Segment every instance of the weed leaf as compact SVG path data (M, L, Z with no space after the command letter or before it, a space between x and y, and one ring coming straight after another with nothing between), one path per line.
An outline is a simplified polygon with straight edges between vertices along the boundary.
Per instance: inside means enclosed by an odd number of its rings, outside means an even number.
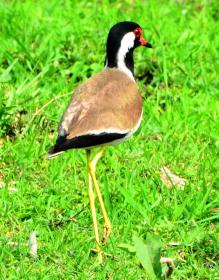
M133 238L134 246L136 250L136 255L138 259L142 265L150 279L156 279L161 276L161 272L160 253L161 244L158 239L151 235L148 235L146 242L143 242L139 237L135 236Z
M156 275L156 276L160 277L162 271L161 266L160 260L161 256L161 246L162 244L159 238L156 236L148 233L147 236L146 242L146 246L149 248L151 261L152 261L153 268Z

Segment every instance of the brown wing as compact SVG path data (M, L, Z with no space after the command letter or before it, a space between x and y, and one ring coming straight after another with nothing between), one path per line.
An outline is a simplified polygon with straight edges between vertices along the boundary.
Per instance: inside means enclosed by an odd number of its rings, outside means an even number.
M95 140L99 134L99 136L107 135L112 141L114 137L120 138L123 137L133 129L134 129L140 119L142 110L142 99L136 84L125 74L119 70L107 68L103 71L95 75L82 85L76 89L74 94L61 120L59 128L59 137L56 145L63 143L64 140L69 149L75 147L66 143L73 143L74 139L85 141L85 142L74 148L82 147L87 147L93 142L86 143L86 139L91 135L95 135ZM102 139L98 144L104 143L104 139Z

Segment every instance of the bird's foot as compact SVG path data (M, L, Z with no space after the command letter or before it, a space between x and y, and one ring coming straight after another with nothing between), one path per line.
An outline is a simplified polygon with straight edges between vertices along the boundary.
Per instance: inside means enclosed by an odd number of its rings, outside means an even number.
M91 249L91 251L92 253L97 254L99 264L103 264L104 260L104 252L98 248L99 249Z
M106 257L116 261L120 261L120 259L118 257L111 254L107 253L103 251L102 252L102 258L103 258L101 263L103 263L104 258ZM97 249L91 249L91 252L95 254L98 254Z

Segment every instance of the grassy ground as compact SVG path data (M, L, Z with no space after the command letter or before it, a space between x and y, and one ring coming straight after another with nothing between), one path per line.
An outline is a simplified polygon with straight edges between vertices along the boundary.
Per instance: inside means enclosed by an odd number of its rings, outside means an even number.
M145 271L139 264L136 256L121 248L121 244L133 244L133 235L146 239L147 233L154 233L162 242L162 256L175 258L175 267L171 279L219 279L218 266L219 239L218 232L219 204L217 170L218 128L219 48L218 1L67 1L45 1L1 1L0 6L0 130L0 197L0 263L1 279L149 279ZM85 151L68 151L52 161L46 161L45 156L49 147L54 143L57 134L56 129L61 115L69 99L68 93L88 77L102 69L107 32L112 25L120 20L134 20L144 27L146 37L154 46L153 50L137 49L135 55L136 77L144 99L144 116L141 129L131 140L115 147L109 147L98 167L98 175L113 228L113 235L104 250L118 259L107 258L104 266L99 267L90 250L94 245L91 217L88 204ZM160 178L160 169L165 166L188 182L183 190L175 187L168 188ZM32 230L37 232L39 258L35 261L29 256L28 239ZM177 242L174 247L171 242Z

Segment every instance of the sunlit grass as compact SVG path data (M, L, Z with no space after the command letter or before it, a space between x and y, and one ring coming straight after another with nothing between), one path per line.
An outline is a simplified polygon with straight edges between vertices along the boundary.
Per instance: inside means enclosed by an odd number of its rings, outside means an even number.
M176 267L172 275L172 279L218 279L217 268L219 246L218 239L218 209L219 205L218 190L218 114L219 62L218 58L219 44L218 6L217 1L173 1L121 2L53 1L14 1L0 2L0 94L0 187L0 218L0 267L2 279L147 279L145 272L133 254L121 248L120 244L133 244L133 235L146 239L147 232L157 235L162 241L162 256L174 257ZM89 252L95 246L91 217L88 204L85 151L68 151L52 161L45 161L47 150L55 141L58 123L69 99L68 93L88 77L102 69L105 53L105 42L108 30L115 23L123 20L134 20L144 27L146 39L152 43L153 50L137 49L135 55L135 72L144 100L144 116L141 129L131 140L115 147L110 147L99 164L97 172L113 228L112 237L104 250L117 259L107 258L104 267L97 267L96 256ZM168 188L160 180L160 169L165 165L176 174L187 180L186 189ZM29 257L28 238L34 229L37 233L39 259L34 261ZM170 242L176 242L178 246L170 246Z

